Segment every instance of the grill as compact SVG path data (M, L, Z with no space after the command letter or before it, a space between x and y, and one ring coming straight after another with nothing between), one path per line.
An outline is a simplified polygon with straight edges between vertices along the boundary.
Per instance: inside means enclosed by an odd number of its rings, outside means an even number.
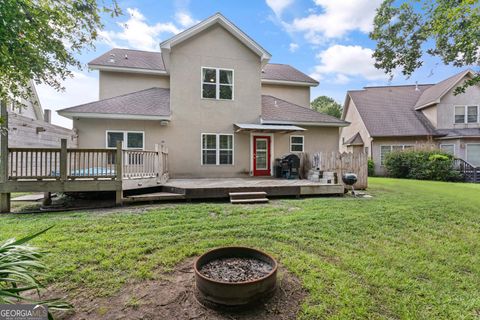
M276 159L275 168L275 176L278 178L294 179L298 179L299 177L300 158L294 154L288 154Z
M351 186L352 190L352 195L355 196L355 193L353 185L358 181L357 175L353 173L346 173L342 176L342 180L346 185Z

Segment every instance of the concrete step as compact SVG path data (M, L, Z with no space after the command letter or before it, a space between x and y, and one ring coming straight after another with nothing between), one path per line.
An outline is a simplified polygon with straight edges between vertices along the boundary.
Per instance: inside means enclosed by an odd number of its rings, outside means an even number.
M265 203L269 202L269 199L267 198L250 198L246 199L232 199L229 201L233 204L239 204L256 203Z
M185 199L185 195L183 194L174 193L166 192L158 192L154 193L151 193L136 195L127 196L124 200L124 202L140 202L159 201L180 200Z
M262 198L266 198L267 194L266 192L230 192L229 195L231 199L251 199Z

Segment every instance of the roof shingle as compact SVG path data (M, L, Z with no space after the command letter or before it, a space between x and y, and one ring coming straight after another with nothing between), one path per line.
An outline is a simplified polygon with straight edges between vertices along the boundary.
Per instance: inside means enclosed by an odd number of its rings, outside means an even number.
M262 75L261 78L265 80L289 81L298 82L310 83L311 84L318 85L318 81L312 78L289 65L283 64L267 64L262 71Z
M160 52L153 52L137 50L114 48L95 59L89 62L89 66L102 66L119 67L160 71L165 71L165 68L162 56Z
M153 116L170 116L170 90L168 89L154 87L147 89L119 96L101 100L76 106L59 110L59 114L78 113L93 113L130 115Z
M314 124L321 123L328 124L334 126L345 126L350 123L339 119L313 110L309 108L303 107L275 97L267 95L262 95L262 121L265 123L274 122L278 121L288 123L310 123Z

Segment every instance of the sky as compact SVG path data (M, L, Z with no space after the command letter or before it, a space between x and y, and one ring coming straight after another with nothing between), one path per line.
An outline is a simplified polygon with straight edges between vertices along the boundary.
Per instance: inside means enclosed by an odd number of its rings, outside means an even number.
M328 95L343 105L347 90L360 89L367 86L426 83L435 83L460 71L453 67L443 65L439 60L431 57L425 57L423 66L408 79L397 73L391 81L384 72L375 68L372 54L376 43L368 38L368 34L372 29L374 14L381 0L222 0L118 0L124 14L117 18L104 17L105 28L100 33L95 50L85 51L77 57L84 66L83 70L73 70L74 77L63 82L66 91L58 92L42 84L36 88L43 108L56 110L84 103L98 100L98 71L89 71L87 67L88 62L114 47L155 51L159 51L159 43L217 12L221 13L272 54L270 62L289 64L320 81L320 85L311 91L312 99L321 95ZM53 112L52 117L53 123L67 127L72 127L71 121Z

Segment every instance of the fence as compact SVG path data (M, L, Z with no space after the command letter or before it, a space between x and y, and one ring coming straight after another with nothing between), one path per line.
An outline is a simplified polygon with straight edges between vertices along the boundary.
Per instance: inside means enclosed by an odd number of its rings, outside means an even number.
M318 152L319 158L319 169L322 171L327 171L334 172L338 175L339 183L342 183L341 179L342 175L348 172L351 172L356 174L358 178L355 188L360 189L366 189L368 186L368 157L366 153L362 153ZM304 153L301 158L302 165L301 166L301 172L303 177L306 177L308 172L313 166L312 160L315 153Z

